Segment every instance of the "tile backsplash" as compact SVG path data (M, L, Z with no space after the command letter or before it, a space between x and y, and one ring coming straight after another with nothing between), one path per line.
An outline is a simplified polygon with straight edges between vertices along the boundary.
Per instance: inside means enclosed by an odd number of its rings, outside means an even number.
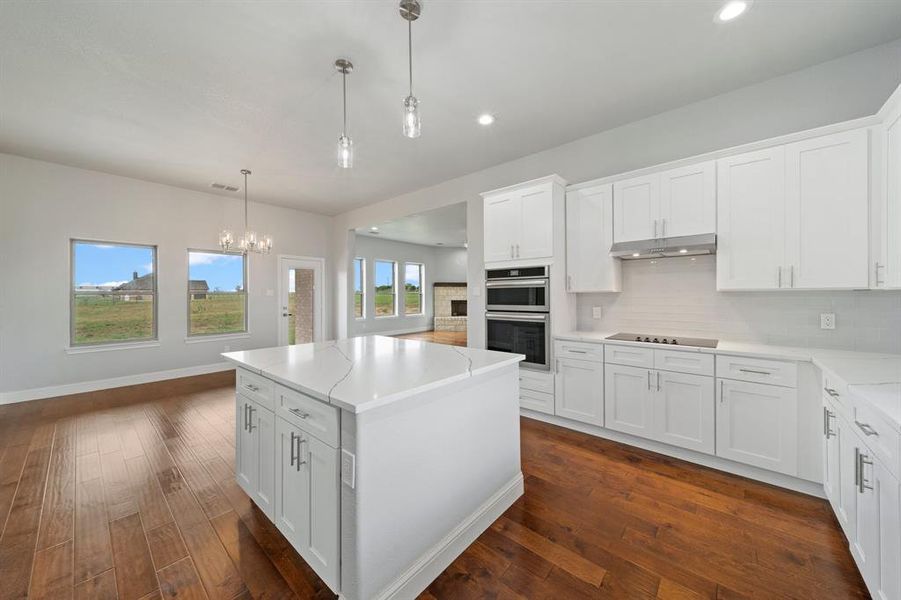
M623 261L623 291L619 293L578 294L577 303L577 328L583 330L641 332L724 339L735 341L806 347L835 348L862 351L901 353L901 291L820 291L716 292L716 265L714 255L650 260ZM835 313L836 325L834 330L820 330L820 313ZM592 309L595 305L603 308L602 319L592 319Z

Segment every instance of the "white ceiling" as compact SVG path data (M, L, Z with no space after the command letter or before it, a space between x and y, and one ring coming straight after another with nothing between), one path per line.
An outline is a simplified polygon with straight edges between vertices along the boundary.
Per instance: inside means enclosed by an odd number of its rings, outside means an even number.
M433 246L462 247L467 240L466 223L466 203L458 203L447 206L382 223L374 223L367 227L357 229L356 234L404 242ZM378 227L378 234L374 233L368 228L372 226Z
M277 2L109 2L4 0L0 8L0 150L205 191L211 181L239 184L241 167L253 168L250 199L335 214L560 144L637 119L897 38L901 33L901 3L896 0L757 0L747 15L727 25L713 23L719 0L493 1L425 0L422 18L414 24L414 92L422 102L423 137L412 141L401 136L400 105L406 93L406 26L392 0ZM356 165L348 172L335 167L334 146L340 131L340 75L333 70L334 59L347 56L357 68L348 78L349 132L356 142ZM481 129L474 118L485 109L497 113L496 125Z

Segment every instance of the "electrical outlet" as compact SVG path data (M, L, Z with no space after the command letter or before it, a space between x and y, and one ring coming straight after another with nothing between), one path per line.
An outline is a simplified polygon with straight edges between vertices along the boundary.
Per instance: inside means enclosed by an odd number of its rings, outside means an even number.
M603 317L603 307L599 306L596 306L592 307L592 318L595 319L602 319Z
M834 330L836 324L835 313L820 313L820 328L824 330Z

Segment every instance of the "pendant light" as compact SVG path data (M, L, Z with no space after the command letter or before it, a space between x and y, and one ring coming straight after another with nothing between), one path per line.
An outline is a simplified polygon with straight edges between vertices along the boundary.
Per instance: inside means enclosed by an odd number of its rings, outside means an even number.
M403 134L409 138L418 138L421 134L421 118L419 110L419 102L413 94L412 57L412 22L418 19L421 13L421 3L417 0L400 0L400 14L408 23L408 46L409 68L409 95L403 100Z
M339 59L335 61L335 68L342 73L343 113L343 125L342 134L339 138L337 145L337 152L336 154L339 167L347 169L353 167L353 141L347 134L347 111L346 88L346 76L353 71L353 65L349 60L343 59Z
M273 240L271 236L267 234L259 237L255 231L248 229L248 216L247 179L248 175L252 174L250 170L242 168L241 172L244 177L244 232L240 239L235 242L234 236L230 230L226 229L219 233L219 245L224 250L229 252L234 244L245 254L249 252L264 254L270 253L273 245Z

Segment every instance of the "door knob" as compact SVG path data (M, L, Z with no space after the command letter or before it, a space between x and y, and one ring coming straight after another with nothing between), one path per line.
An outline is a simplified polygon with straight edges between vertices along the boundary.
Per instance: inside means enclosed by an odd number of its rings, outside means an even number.
M295 316L293 314L293 313L283 313L283 317Z

